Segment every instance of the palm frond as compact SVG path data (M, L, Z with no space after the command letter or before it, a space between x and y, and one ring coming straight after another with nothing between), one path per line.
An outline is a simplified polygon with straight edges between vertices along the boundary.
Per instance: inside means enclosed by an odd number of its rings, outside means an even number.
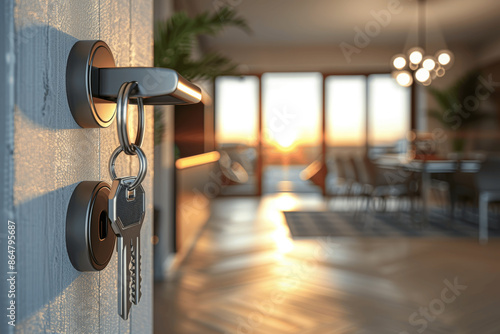
M444 113L436 109L432 109L428 111L428 115L433 118L439 121L442 125L447 126L448 124L449 123L444 120Z
M455 95L452 90L453 89L446 89L440 90L429 86L428 91L434 98L438 104L441 109L444 110L450 109L457 100Z
M457 115L454 117L459 117L461 121L460 124L464 127L470 126L481 120L482 120L489 116L479 110L471 113L463 113L460 108L466 101L468 97L474 97L479 83L480 71L474 70L467 73L448 87L443 89L437 89L429 86L427 90L439 105L439 109L432 109L428 111L428 115L440 121L443 126L448 127L452 127L455 122L447 122L445 116L450 117Z
M154 51L155 59L155 66L171 68L177 71L189 80L200 79L209 79L222 74L226 74L235 70L237 66L229 59L219 54L209 54L204 56L198 60L193 60L192 55L197 42L197 38L202 35L215 36L228 26L239 28L248 33L252 32L251 31L246 21L242 17L238 16L234 9L227 7L223 7L219 11L214 13L204 12L192 18L188 16L185 12L177 12L168 20L157 24L155 32L155 47Z
M221 54L212 52L204 55L197 59L193 59L193 55L197 41L200 35L214 36L221 32L227 27L236 27L247 33L252 33L245 19L237 15L235 9L224 7L214 13L204 12L192 18L184 12L176 12L167 21L156 23L154 41L154 63L156 67L164 67L173 69L189 80L203 80L212 79L220 75L235 74L238 65ZM164 126L162 120L163 112L155 110L155 144L160 143L164 130Z

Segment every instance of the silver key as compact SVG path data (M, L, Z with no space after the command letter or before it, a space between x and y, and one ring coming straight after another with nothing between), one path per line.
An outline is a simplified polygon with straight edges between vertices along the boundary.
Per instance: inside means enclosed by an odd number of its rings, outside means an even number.
M117 236L118 268L118 313L125 321L128 317L132 303L138 304L141 297L141 285L140 266L141 262L140 253L140 232L145 214L145 195L144 190L140 184L134 191L129 191L128 187L135 179L135 177L126 177L113 180L109 200L108 212L113 230Z

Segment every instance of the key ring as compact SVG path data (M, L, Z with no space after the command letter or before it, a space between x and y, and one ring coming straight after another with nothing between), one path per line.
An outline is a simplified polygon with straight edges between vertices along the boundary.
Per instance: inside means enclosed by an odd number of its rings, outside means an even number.
M138 86L137 82L126 82L121 85L117 99L117 116L116 114L118 136L120 144L124 152L128 155L134 155L134 146L141 147L143 142L145 129L144 106L142 97L137 97L138 115L138 124L136 137L134 143L131 143L128 135L127 126L127 116L130 92Z
M139 171L137 176L133 183L128 186L128 190L132 191L138 187L143 181L147 173L147 160L145 155L141 148L135 145L136 144L131 144L133 151L133 155L137 155L139 162ZM125 150L120 146L115 149L115 150L112 154L109 161L109 171L110 175L113 180L118 179L115 171L115 167L116 159L121 152Z

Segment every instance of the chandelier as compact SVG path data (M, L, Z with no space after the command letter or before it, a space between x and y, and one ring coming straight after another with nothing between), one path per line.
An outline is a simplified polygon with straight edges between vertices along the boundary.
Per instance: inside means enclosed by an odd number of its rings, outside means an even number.
M405 54L397 54L392 58L391 63L393 70L392 75L401 86L407 87L412 85L414 81L425 86L429 86L434 78L444 76L446 72L453 64L454 56L452 52L446 49L439 50L435 55L430 55L425 51L426 43L426 35L425 0L419 0L418 7L418 46L410 48Z

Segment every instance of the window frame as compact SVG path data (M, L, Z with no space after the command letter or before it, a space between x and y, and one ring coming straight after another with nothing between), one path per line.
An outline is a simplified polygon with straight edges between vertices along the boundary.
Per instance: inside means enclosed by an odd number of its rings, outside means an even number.
M287 71L283 70L281 71L276 71L254 72L242 74L241 76L253 76L258 78L258 111L257 155L256 171L257 181L257 196L262 196L263 166L263 159L262 155L263 147L263 137L262 133L263 121L262 115L263 109L263 105L262 92L263 88L262 81L262 76L267 73L321 73L322 77L322 106L321 110L322 114L321 119L321 163L326 166L326 156L327 152L326 133L326 78L330 76L364 76L366 81L365 102L365 141L364 146L365 152L369 152L370 148L369 123L369 114L370 114L368 97L370 92L368 81L369 76L378 74L391 75L391 73L386 71L360 72L324 72L315 70L307 71L297 71L293 70ZM410 85L410 102L409 129L416 129L416 84ZM321 185L322 195L326 195L326 185L324 179ZM216 95L216 77L213 81L213 86L214 96ZM216 99L214 98L214 110L216 110ZM218 147L219 143L215 141L215 147ZM213 117L217 117L216 111ZM215 130L215 120L214 122L214 132Z

